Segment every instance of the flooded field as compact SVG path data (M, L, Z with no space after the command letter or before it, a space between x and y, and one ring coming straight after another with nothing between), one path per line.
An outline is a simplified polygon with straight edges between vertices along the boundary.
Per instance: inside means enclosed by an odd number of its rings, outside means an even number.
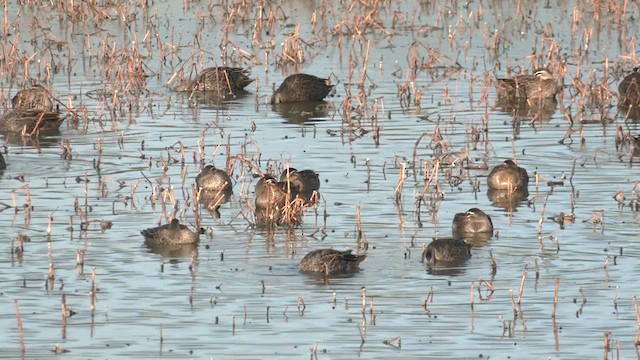
M606 1L351 1L184 1L4 2L0 68L0 114L8 114L14 94L36 82L50 90L64 119L60 128L31 135L4 131L0 135L7 168L0 171L0 328L0 358L172 358L451 359L472 358L519 359L638 358L637 272L640 268L640 199L637 191L640 124L635 113L619 106L618 85L637 65L638 3ZM307 208L301 226L255 227L253 191L261 173L278 174L286 167L316 170L321 182L318 208ZM428 266L421 261L422 248L435 237L450 237L453 217L475 207L492 216L494 236L472 242L470 260L453 266ZM247 68L255 80L238 96L217 99L173 91L179 84L213 65ZM495 93L496 78L509 78L547 66L561 88L556 101L505 103ZM329 78L336 88L324 102L270 105L270 96L287 75L301 72ZM298 273L298 264L307 252L320 248L349 249L367 255L358 272L331 276ZM204 165L212 163L231 172L234 193L216 214L195 200L195 177ZM140 231L175 219L192 228L203 227L199 245L167 249L148 249ZM509 158L529 172L528 197L499 198L487 189L487 174Z

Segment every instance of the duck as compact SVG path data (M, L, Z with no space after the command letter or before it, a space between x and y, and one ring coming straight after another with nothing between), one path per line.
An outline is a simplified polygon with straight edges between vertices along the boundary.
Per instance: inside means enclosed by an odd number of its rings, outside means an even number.
M196 186L201 189L205 191L212 192L217 192L221 191L226 192L230 192L232 189L232 182L229 176L226 171L217 168L213 165L206 165L199 174L195 177Z
M526 169L519 167L511 160L507 160L502 164L498 165L493 168L487 178L487 183L489 188L495 190L518 190L527 188L529 179Z
M534 99L554 98L558 90L555 80L550 70L546 68L538 68L531 74L518 75L512 78L497 78L495 85L499 97L505 97L529 100Z
M285 221L284 209L288 202L296 198L298 191L294 183L278 182L272 175L264 175L257 183L255 189L255 207L256 217L259 224L281 224Z
M282 172L280 176L280 182L290 182L297 191L298 195L300 195L305 202L305 203L309 203L314 193L319 191L320 185L319 175L314 171L309 169L305 170L298 170L292 167L289 167Z
M146 229L141 231L141 233L145 238L145 243L149 246L158 247L156 246L175 245L184 245L197 244L199 241L199 232L194 232L186 226L180 224L179 220L174 218L170 223L156 227Z
M632 72L623 78L618 87L618 91L620 98L620 103L626 106L638 105L640 102L640 67L635 67Z
M12 108L15 110L28 110L45 112L49 112L53 111L54 104L51 96L48 90L41 85L35 85L31 88L18 91L12 99Z
M256 209L263 209L271 207L276 207L280 208L284 207L288 190L291 193L295 192L294 184L288 184L284 182L279 182L271 175L264 175L257 183L255 189L255 201Z
M15 132L20 132L24 130L27 133L31 133L43 130L58 129L64 120L58 112L45 112L38 110L31 110L15 109L7 112L0 119L0 131Z
M332 249L320 249L318 250L314 250L306 254L301 261L298 268L300 272L310 272L323 273L327 275L331 274L353 272L358 271L360 263L365 260L367 254L353 254L351 250L340 251Z
M307 74L295 74L287 77L273 94L271 97L271 104L298 102L322 101L330 92L334 87L327 78L320 78L316 76Z
M249 70L236 67L211 67L205 69L193 80L184 82L176 87L175 91L180 92L210 92L218 94L222 96L230 94L236 94L243 91L245 87L254 81L250 76Z
M453 263L465 261L471 257L471 245L462 239L446 238L442 238L438 239L434 239L425 249L422 254L422 261L429 265L434 265L444 263Z
M452 224L452 232L454 238L463 238L470 235L481 234L493 234L493 226L491 217L481 210L477 208L472 208L463 213L457 213L454 217Z

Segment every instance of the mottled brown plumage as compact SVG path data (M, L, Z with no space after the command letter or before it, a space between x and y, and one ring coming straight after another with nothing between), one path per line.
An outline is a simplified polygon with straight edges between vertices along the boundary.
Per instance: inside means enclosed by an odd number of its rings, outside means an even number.
M271 103L273 104L294 102L315 101L321 101L327 96L333 87L330 83L330 80L317 77L312 75L304 74L295 74L287 77L273 94L271 98Z
M533 74L518 75L512 78L504 79L496 79L495 85L499 97L517 98L524 99L547 98L554 98L558 90L557 84L550 71L545 68L540 68L535 70Z
M52 98L48 90L40 85L36 85L29 89L24 89L19 91L12 99L12 108L15 110L27 110L47 112L51 112L54 106Z
M198 194L200 202L206 205L207 208L215 218L219 218L220 214L218 210L220 206L230 200L232 193L232 181L228 174L223 170L215 168L213 165L206 165L196 177L196 187L201 190Z
M223 170L215 168L215 166L211 165L206 165L202 170L196 177L195 181L197 186L203 190L208 191L232 191L232 181L228 174Z
M329 274L359 271L359 264L366 258L365 254L361 255L353 254L351 250L341 251L330 249L322 249L309 252L301 261L299 265L299 272L317 272Z
M618 91L620 98L620 103L627 106L637 106L640 102L640 68L634 68L632 73L628 74L621 82L618 87Z
M294 184L285 182L278 182L272 175L266 175L257 182L255 189L255 210L258 223L263 225L268 224L282 224L287 222L284 210L288 203L297 196L298 191Z
M208 92L222 96L231 95L243 91L245 87L255 80L249 77L249 71L241 68L229 67L213 67L202 70L195 79L179 85L175 90L179 92Z
M141 233L145 238L145 243L150 246L176 245L195 244L199 242L199 233L191 231L186 225L181 225L177 219L173 219L169 224L147 229L141 231Z
M441 239L434 239L425 249L422 254L422 258L423 262L429 265L446 264L451 264L464 261L471 257L470 251L471 247L468 243L461 239L443 238Z
M452 232L454 238L464 238L464 237L480 233L493 234L493 225L490 216L478 208L472 208L464 213L457 213L454 217L452 224Z
M309 203L314 193L318 191L320 187L320 182L318 174L312 170L298 170L294 168L288 168L283 171L280 177L280 182L285 182L289 181L292 185L293 188L297 190L297 194L307 203Z
M527 171L523 168L519 167L511 160L507 160L502 164L495 166L488 176L487 180L488 188L496 190L513 190L526 189L529 181Z

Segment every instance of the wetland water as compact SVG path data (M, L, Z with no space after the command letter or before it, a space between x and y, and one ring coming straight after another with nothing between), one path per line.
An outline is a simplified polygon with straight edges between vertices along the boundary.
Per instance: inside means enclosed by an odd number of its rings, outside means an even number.
M640 213L630 208L639 164L626 140L618 144L615 139L640 134L639 126L617 112L615 91L622 77L638 64L636 57L639 5L564 1L382 2L152 2L140 3L26 1L6 4L0 86L5 110L12 96L32 78L49 87L71 114L58 132L24 140L17 134L1 134L8 168L0 173L0 201L8 206L0 213L0 358L52 358L54 346L70 358L315 358L439 358L556 359L638 357L635 341L638 324L632 299L638 289ZM309 210L300 229L253 230L248 221L256 181L248 167L233 161L234 194L216 218L202 208L198 212L206 232L197 248L164 257L145 248L140 230L168 222L171 213L187 224L195 223L192 184L201 167L200 158L224 168L228 158L243 156L264 171L280 162L320 173L322 198L316 214ZM496 236L471 248L472 258L461 267L445 271L427 268L420 261L421 247L435 236L450 236L453 216L475 206L492 216ZM563 87L558 106L534 118L498 107L491 79L515 74L508 69L533 68L548 64ZM245 95L222 102L196 100L171 91L180 76L222 63L248 68L256 79ZM295 71L330 77L337 89L322 107L302 110L267 105L273 86ZM318 248L357 248L358 208L368 256L358 273L326 279L297 272L303 254ZM531 177L528 200L508 209L494 205L487 195L486 177L491 167L515 156ZM438 169L418 208L426 183L423 169L433 170ZM395 191L402 166L407 176L396 202ZM15 251L19 234L28 235L23 254ZM62 295L75 315L62 319ZM575 221L554 222L561 213L575 214ZM623 190L626 198L623 208L612 197ZM555 321L552 316L557 279L559 283ZM136 69L143 69L149 78L135 78ZM17 327L16 300L23 329ZM100 221L113 223L101 231ZM492 275L491 257L498 269Z

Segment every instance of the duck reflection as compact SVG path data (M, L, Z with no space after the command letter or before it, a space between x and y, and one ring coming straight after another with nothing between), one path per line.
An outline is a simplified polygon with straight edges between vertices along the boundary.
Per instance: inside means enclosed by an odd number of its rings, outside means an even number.
M228 190L220 190L216 191L206 190L201 191L199 195L199 200L201 204L203 204L213 217L217 219L220 218L220 214L219 209L221 205L229 202L233 193L230 189Z
M250 95L250 93L246 91L242 90L230 95L221 95L217 93L207 92L195 92L190 95L186 95L184 99L188 99L188 103L190 107L197 107L202 109L217 110L228 110L236 106L239 106L243 99Z
M38 135L39 136L26 134L23 136L21 132L5 131L0 130L0 135L4 138L4 142L6 145L21 146L27 146L39 149L44 148L49 148L59 146L61 133L59 128L44 128L39 130Z
M151 254L152 253L157 254L165 258L182 258L196 256L198 255L198 244L176 245L156 245L145 241L145 245Z
M513 117L514 121L527 120L532 122L539 121L548 121L555 113L557 109L557 102L555 98L539 98L526 100L526 99L510 97L498 97L498 99L495 106L504 112L508 113Z
M299 274L303 275L305 283L312 285L335 285L339 283L342 284L353 284L354 282L348 279L354 278L360 276L360 272L347 272L333 273L328 275L324 273L318 272L302 272Z
M324 101L313 101L311 102L300 102L278 103L272 104L273 111L279 114L286 123L295 124L302 124L310 122L315 122L324 120L328 116L329 110L332 106L331 103Z
M487 192L487 198L491 201L493 206L495 207L504 209L509 212L517 211L517 207L526 202L529 195L527 187L513 191L505 190L489 189Z

